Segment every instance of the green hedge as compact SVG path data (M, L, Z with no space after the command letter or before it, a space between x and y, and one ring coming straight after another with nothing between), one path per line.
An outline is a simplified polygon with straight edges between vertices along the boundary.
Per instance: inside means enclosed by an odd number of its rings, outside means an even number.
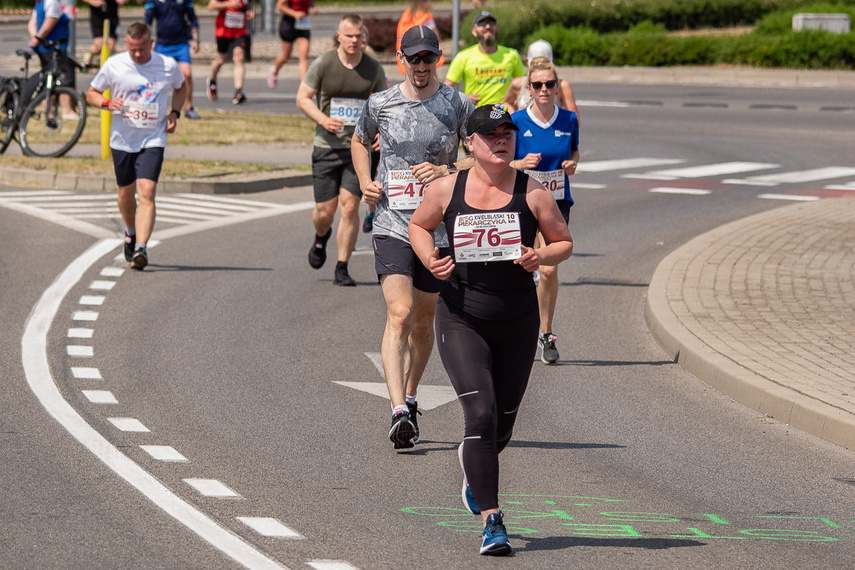
M797 11L806 11L804 7L816 4L816 0L532 0L489 7L499 21L499 39L502 44L521 50L527 45L526 41L534 31L557 25L567 28L586 27L601 33L625 32L644 22L660 24L667 30L700 29L752 25L774 12L789 11L790 16ZM476 40L466 31L472 28L472 16L464 20L461 26L463 40L469 46ZM837 5L855 7L855 0L838 0Z
M788 32L784 34L772 35L755 32L737 36L700 35L687 37L671 35L662 28L648 23L636 27L626 33L599 34L589 28L568 29L555 25L543 28L526 39L528 43L540 38L545 39L553 45L555 60L558 65L602 66L667 66L731 64L803 69L855 69L855 33L841 34L819 31Z

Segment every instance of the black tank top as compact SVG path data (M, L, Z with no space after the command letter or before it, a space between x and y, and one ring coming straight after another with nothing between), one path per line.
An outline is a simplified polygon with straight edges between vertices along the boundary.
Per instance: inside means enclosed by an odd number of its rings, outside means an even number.
M537 311L537 296L532 274L510 260L509 261L455 263L455 269L441 290L441 297L449 307L479 318L489 320L508 320L515 319L530 311ZM529 208L526 199L528 175L517 171L512 197L507 206L494 210L480 210L465 203L465 188L469 170L458 173L450 202L445 212L444 221L451 243L451 256L456 259L454 242L455 220L459 215L485 213L516 213L520 221L521 243L529 248L533 246L538 226L536 218Z

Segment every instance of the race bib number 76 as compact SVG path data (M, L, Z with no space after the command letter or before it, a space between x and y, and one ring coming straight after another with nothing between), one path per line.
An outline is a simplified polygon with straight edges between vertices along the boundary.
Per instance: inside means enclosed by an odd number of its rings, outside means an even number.
M517 213L509 212L495 213L471 214L458 215L455 220L453 238L455 254L455 261L459 263L474 262L505 261L517 259L522 255L521 248L521 234L519 217Z

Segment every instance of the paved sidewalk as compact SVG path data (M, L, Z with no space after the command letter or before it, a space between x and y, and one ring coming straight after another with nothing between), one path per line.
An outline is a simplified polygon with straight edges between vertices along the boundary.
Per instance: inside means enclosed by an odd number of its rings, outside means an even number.
M855 251L855 198L845 197L787 206L736 221L697 237L665 258L656 270L649 288L645 317L651 333L675 361L713 387L749 407L844 447L855 449Z

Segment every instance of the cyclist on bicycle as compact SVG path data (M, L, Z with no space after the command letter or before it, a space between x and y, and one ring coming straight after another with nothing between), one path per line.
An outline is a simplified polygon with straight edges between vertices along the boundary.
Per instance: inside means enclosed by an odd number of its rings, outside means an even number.
M30 36L30 46L37 51L43 71L47 71L50 65L52 56L51 51L42 45L46 41L66 40L60 44L63 51L57 55L57 71L56 80L57 84L74 89L76 85L75 68L73 64L66 54L68 39L70 32L70 19L62 10L59 0L39 0L36 4L31 18L28 24L28 29ZM77 116L68 97L62 96L59 101L63 115L68 116Z

